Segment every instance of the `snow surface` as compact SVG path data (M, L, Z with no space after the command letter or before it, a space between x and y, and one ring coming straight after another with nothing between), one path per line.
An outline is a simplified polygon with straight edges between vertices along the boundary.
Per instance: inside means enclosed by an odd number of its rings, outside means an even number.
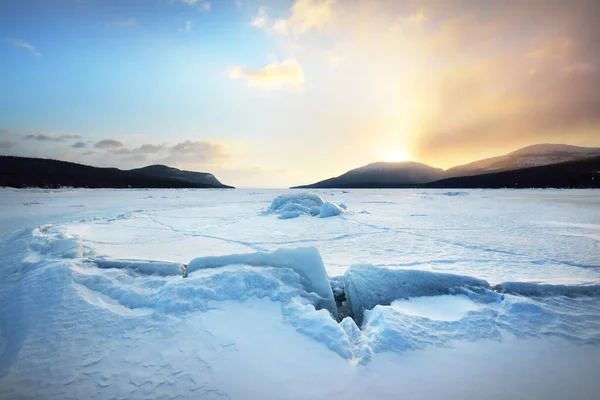
M422 297L408 299L396 300L391 303L392 308L410 316L418 316L434 320L453 321L457 321L463 318L467 312L479 310L480 306L471 300L467 296L455 295L440 295L442 296Z
M438 190L323 190L310 197L293 191L149 190L0 190L0 399L134 398L327 399L336 398L493 398L600 399L600 291L600 198L597 191L533 190L475 190L450 192ZM287 212L318 216L327 200L341 210L350 209L357 213L340 212L336 218L298 218L293 222L267 217Z

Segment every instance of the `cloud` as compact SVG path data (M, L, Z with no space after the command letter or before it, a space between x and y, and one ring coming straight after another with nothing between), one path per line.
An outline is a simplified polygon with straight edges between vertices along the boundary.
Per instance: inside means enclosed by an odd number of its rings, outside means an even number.
M4 42L5 41L13 45L13 46L25 49L30 52L30 53L36 57L41 57L42 55L33 44L27 42L21 39L13 38L4 38Z
M125 144L124 142L114 139L105 139L98 142L94 145L95 148L100 149L105 149L112 150L122 148Z
M235 0L235 4L236 8L240 9L241 8L245 5L244 4L242 1L237 0L236 2Z
M173 154L187 155L192 154L196 154L213 153L215 150L220 149L220 145L204 141L188 141L180 142L170 148L170 152Z
M73 141L65 143L55 140L58 136L43 134L30 134L34 137L27 141L58 142L56 146L41 146L19 141L0 140L0 153L29 157L41 157L75 162L102 167L133 168L151 164L163 164L180 168L186 168L194 170L208 170L212 172L222 167L233 168L239 168L241 153L235 152L236 157L232 158L229 152L236 147L237 141L190 140L168 143L145 143L135 147L128 147L123 141L112 138L99 141L95 143L83 141ZM0 130L6 136L0 136L0 139L9 139L10 132ZM22 133L11 133L21 138ZM73 137L78 135L62 135L66 137Z
M166 147L163 145L144 144L136 149L134 149L134 152L137 152L146 154L150 154L157 153L163 150Z
M285 104L277 104L276 97L252 98L257 104L245 104L253 113L286 114L271 119L268 129L272 142L281 142L275 132L285 131L285 141L280 150L260 160L261 166L289 163L287 178L309 174L309 167L298 173L307 147L302 143L308 136L323 143L323 148L336 146L337 154L314 164L331 176L349 164L376 161L380 151L374 147L405 147L417 160L445 167L479 157L491 156L529 144L551 141L600 146L600 92L597 88L600 59L598 48L600 5L597 1L576 0L572 3L532 1L483 2L474 7L471 0L417 0L376 2L343 0L336 2L296 1L288 14L275 14L274 6L268 9L269 22L261 28L266 32L284 35L276 41L282 59L291 58L301 65L307 90L302 96L291 97ZM230 70L230 78L246 80L249 86L272 88L267 84L271 69L247 63ZM302 7L326 4L327 11L312 14ZM282 21L276 33L276 21ZM310 149L318 159L318 150Z
M0 135L10 135L10 131L4 129L0 129Z
M427 18L423 11L423 9L421 9L417 12L412 14L405 18L403 18L403 22L404 21L411 24L420 24L426 20L427 20Z
M276 34L288 36L289 35L289 31L288 24L286 20L281 19L276 21L275 21L272 27L272 29Z
M269 18L267 14L267 10L266 7L262 6L258 9L258 11L257 15L253 17L250 23L251 26L258 28L265 28L269 22Z
M191 141L187 141L178 143L171 148L172 151L176 153L180 153L184 154L191 153L195 152L199 150L204 150L205 146L208 146L208 143L204 142Z
M199 10L206 11L210 10L211 6L211 3L207 1L197 0L181 0L182 2L192 6L194 6L198 5Z
M333 16L332 8L335 3L335 0L297 0L292 7L292 14L288 21L288 25L294 34L301 34L306 32L311 29L321 29Z
M194 141L186 140L164 149L168 152L168 155L162 158L155 159L156 162L172 166L198 168L210 165L213 166L221 164L225 160L229 158L225 145L221 143L214 143L206 141Z
M192 29L192 21L186 21L185 27L185 31L188 32L190 32Z
M527 77L512 57L453 68L438 78L431 89L436 95L436 101L421 105L423 110L427 109L428 117L422 124L415 140L414 155L430 160L455 155L457 160L464 157L470 151L488 151L490 156L530 144L545 142L572 143L592 139L591 133L600 129L600 94L592 84L596 79L587 64L575 64L562 69L559 76L551 70L539 75L533 69Z
M14 147L17 146L17 143L13 141L7 140L0 140L0 149L9 149Z
M166 145L162 144L161 145L147 144L143 144L142 146L135 148L130 149L122 147L112 151L115 154L131 154L138 155L155 154L160 152L166 149Z
M78 149L86 148L87 146L85 142L77 142L72 145L71 144L71 148Z
M34 140L42 142L60 142L71 139L80 139L81 137L80 135L68 134L58 136L54 136L49 134L43 133L37 133L33 134L28 134L23 138L26 140Z
M529 57L538 58L564 59L570 54L573 48L573 42L566 38L558 38L547 42L539 48L527 54Z
M250 25L279 35L288 36L291 32L295 35L299 35L313 29L321 29L332 18L332 7L336 0L296 0L293 5L290 11L291 16L287 19L278 19L272 22L267 13L267 8L264 6L259 7L257 14L251 20Z
M248 86L264 90L277 90L286 89L294 91L303 91L304 77L302 68L295 59L286 59L280 63L276 62L270 64L261 69L256 70L243 66L237 66L230 70L229 75L230 79L246 79Z
M560 70L564 74L586 74L594 71L594 66L589 63L576 63L564 67Z
M124 167L127 157L146 154L148 161L168 160L169 165L205 165L195 161L207 159L213 165L235 169L257 164L269 172L286 164L286 176L280 179L268 172L279 184L315 180L379 159L379 148L406 148L417 160L444 167L502 153L529 144L552 141L593 146L600 146L600 93L598 89L600 58L598 47L600 8L599 0L549 1L490 1L452 0L361 1L357 0L321 1L290 0L282 2L272 1L246 2L245 11L236 13L250 31L251 18L260 13L258 5L263 4L269 21L260 30L275 35L262 44L274 46L263 54L277 53L278 60L255 64L250 58L229 64L230 85L263 89L307 90L300 96L283 96L260 93L240 93L239 104L224 105L228 109L243 104L243 110L234 124L208 118L206 128L227 135L226 129L237 129L247 139L244 158L235 156L233 144L222 145L222 150L183 142L185 136L169 135L175 141L156 153L140 153L137 146L151 140L131 137L126 145L99 151L89 161ZM178 28L183 32L186 20L195 20L199 1L189 6L178 0L170 0L184 12ZM69 148L74 139L58 146L44 146L43 151L56 155L85 152ZM19 141L18 150L38 151L33 141L20 143L21 132L3 138ZM252 46L256 35L249 35L239 46ZM308 12L318 4L327 6L320 12ZM181 127L193 124L184 113ZM235 13L234 0L229 0L230 12ZM289 4L288 9L279 14L281 4ZM308 150L313 162L305 163ZM257 185L265 179L250 178ZM198 31L199 19L193 26Z

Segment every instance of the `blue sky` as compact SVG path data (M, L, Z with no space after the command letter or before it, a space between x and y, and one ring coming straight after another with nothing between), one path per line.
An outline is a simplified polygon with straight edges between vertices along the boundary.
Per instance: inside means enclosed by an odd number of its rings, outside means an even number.
M248 16L232 2L214 3L206 11L200 2L192 5L183 2L155 1L130 1L126 7L123 1L35 1L2 2L0 16L0 37L22 40L35 45L37 56L30 50L4 42L0 49L3 92L12 94L2 99L0 115L4 129L27 129L45 131L97 132L112 135L140 132L149 135L161 135L172 126L189 132L205 128L204 124L225 119L228 97L232 95L224 85L230 84L224 71L241 60L251 63L265 62L255 55L268 53L267 39L247 26ZM163 117L159 120L148 116L158 113ZM236 47L235 53L227 50Z
M0 4L0 154L50 157L100 166L135 167L156 163L212 172L225 182L241 186L286 186L319 180L370 162L414 160L445 167L507 152L532 143L551 142L600 146L598 17L600 8L595 1L553 2L480 2L476 8L470 1L252 0L244 1L166 0L6 0Z

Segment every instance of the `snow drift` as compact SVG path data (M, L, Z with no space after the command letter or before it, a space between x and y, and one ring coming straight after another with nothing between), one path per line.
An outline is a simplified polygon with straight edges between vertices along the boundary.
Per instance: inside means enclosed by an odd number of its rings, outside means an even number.
M32 253L36 253L37 256L41 256L53 259L56 258L71 258L71 259L83 257L86 252L81 238L77 235L62 231L57 227L50 224L47 224L33 229L32 234L32 238L29 247Z

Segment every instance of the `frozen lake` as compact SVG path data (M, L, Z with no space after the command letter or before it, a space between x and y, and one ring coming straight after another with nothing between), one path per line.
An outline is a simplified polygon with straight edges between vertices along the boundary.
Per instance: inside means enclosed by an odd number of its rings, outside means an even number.
M0 398L274 398L567 398L600 399L600 200L598 190L311 190L341 214L325 218L313 217L305 205L285 208L303 210L297 218L281 219L288 211L266 212L276 196L305 193L287 190L0 190ZM342 290L349 304L339 306Z

